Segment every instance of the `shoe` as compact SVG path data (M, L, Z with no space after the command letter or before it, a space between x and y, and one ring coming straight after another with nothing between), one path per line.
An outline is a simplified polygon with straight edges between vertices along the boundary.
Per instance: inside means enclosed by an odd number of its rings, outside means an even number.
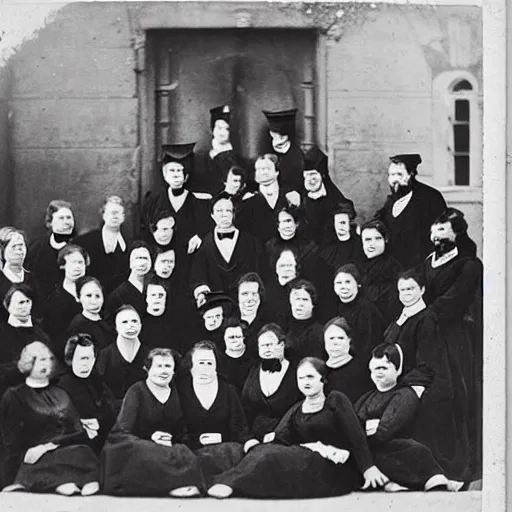
M199 489L195 486L189 486L187 487L182 487L171 490L169 494L173 497L186 498L191 497L195 497L200 495Z
M81 494L83 496L91 496L98 493L100 488L99 482L95 481L86 484L82 487Z
M23 485L19 484L12 484L7 486L2 489L2 492L21 492L26 490L26 489Z
M75 494L80 493L80 489L78 487L75 483L66 483L58 486L55 490L56 493L65 496L71 496Z
M433 476L425 483L424 488L425 491L430 491L447 490L448 480L445 475L441 474L437 474Z
M212 497L220 499L224 499L229 497L233 494L233 489L230 487L226 485L222 484L215 484L210 488L208 489L207 494Z
M395 492L406 491L409 489L394 482L389 482L384 485L384 491L389 492Z
M463 482L452 480L448 480L447 484L446 485L448 491L453 492L458 492L464 488L465 483Z

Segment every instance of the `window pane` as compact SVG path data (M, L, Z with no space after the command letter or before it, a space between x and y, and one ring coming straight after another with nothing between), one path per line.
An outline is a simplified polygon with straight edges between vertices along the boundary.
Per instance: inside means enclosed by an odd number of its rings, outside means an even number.
M452 91L455 92L465 90L472 90L473 88L470 82L469 81L464 79L458 82L453 86Z
M469 166L470 161L469 156L454 156L455 172L455 185L466 186L470 185Z
M454 144L455 148L454 149L456 153L468 153L470 148L469 135L469 125L463 124L458 125L454 125Z
M470 117L469 100L455 100L455 121L469 121Z

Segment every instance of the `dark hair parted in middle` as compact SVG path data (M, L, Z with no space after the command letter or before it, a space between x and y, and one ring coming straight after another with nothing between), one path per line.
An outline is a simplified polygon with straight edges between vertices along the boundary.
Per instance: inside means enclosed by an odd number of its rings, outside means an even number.
M306 364L309 364L320 374L322 382L325 382L327 378L328 370L325 362L318 358L314 357L308 357L302 358L297 367L297 371Z
M92 336L86 333L79 333L72 336L67 340L64 350L64 360L67 365L71 367L74 354L77 347L78 346L86 347L91 346L93 347L95 358L97 355L97 347Z

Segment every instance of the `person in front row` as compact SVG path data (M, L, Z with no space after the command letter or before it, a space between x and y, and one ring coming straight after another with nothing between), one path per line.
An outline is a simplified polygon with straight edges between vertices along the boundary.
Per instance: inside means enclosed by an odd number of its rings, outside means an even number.
M398 344L381 344L374 349L369 365L372 380L377 388L365 394L355 403L355 410L362 424L365 428L372 454L376 463L390 479L383 489L390 492L410 489L427 491L440 488L450 491L459 491L465 483L448 479L428 448L414 440L410 436L413 421L419 406L419 400L414 390L408 386L403 386L398 382L403 366L403 352Z
M236 388L217 374L217 350L214 344L208 341L200 341L194 345L187 357L188 361L189 373L180 380L179 387L188 434L187 445L193 450L198 459L206 486L210 486L214 476L235 466L244 455L243 446L249 438L249 434L243 409Z
M104 479L103 486L105 494L121 496L152 496L169 495L177 497L190 497L199 495L202 479L196 456L183 442L187 435L185 419L178 391L171 383L175 369L175 362L171 349L154 348L147 356L144 367L148 377L132 385L127 392L118 417L105 445L102 458Z
M360 424L349 399L340 392L332 391L327 394L323 390L327 372L325 362L313 357L307 357L300 362L296 371L297 384L304 398L289 409L275 429L274 438L270 443L254 446L236 467L218 476L216 484L209 489L208 495L219 498L226 498L232 494L261 498L287 498L292 499L337 496L349 493L359 488L379 487L387 483L388 479L373 462L364 431Z
M99 461L88 444L89 439L70 398L64 390L50 383L54 366L54 356L45 344L35 341L26 346L21 353L18 363L19 370L25 377L25 382L15 387L9 388L4 395L0 407L0 412L3 448L2 468L6 486L3 491L55 492L59 494L69 496L74 494L91 495L99 492Z

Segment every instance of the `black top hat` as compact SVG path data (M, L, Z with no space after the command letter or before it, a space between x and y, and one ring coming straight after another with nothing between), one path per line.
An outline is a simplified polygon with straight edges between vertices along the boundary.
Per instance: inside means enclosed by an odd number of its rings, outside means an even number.
M402 163L406 168L409 173L415 172L417 167L422 161L420 154L398 154L390 157L389 156L389 160L393 163Z
M307 152L304 156L304 164L303 169L304 171L315 170L320 173L324 177L328 175L328 158L326 154L322 151L314 144Z
M216 120L223 120L229 124L230 124L230 107L227 105L222 105L217 107L210 109L210 114L211 118L210 122L211 130L213 130Z
M275 132L293 137L295 132L295 124L297 109L295 108L286 110L272 111L263 110L263 112L266 117L268 122L269 130Z

